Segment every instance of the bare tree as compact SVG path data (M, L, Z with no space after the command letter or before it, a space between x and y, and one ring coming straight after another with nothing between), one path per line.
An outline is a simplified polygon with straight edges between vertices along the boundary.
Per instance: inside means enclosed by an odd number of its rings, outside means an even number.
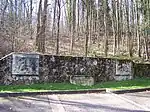
M111 16L112 20L112 24L113 36L114 43L113 46L113 55L116 55L116 43L117 45L116 40L116 12L115 14L116 10L115 0L112 0L112 5L111 3L112 8L112 12Z
M32 0L0 0L0 35L1 43L4 44L5 42L11 46L11 51L28 51L28 52L37 50L39 52L53 53L54 52L58 55L70 55L70 54L78 56L94 56L98 55L103 56L108 56L111 54L119 56L124 55L122 56L128 55L131 57L137 55L142 58L149 59L149 41L150 11L150 0L52 0L40 0L36 3ZM1 46L5 46L0 44L0 51L1 53ZM54 38L48 38L50 37L56 37ZM36 41L36 45L34 44Z
M55 33L53 33L57 31L55 31L56 29L56 24L55 26L56 22L55 24L56 20L55 22L56 18L56 12L57 4L57 0L55 0L54 5L55 3L54 7L53 20L52 33L52 38L53 38Z
M60 36L59 38L60 34L59 35L60 31L60 22L61 8L61 0L58 0L57 2L58 6L57 4L58 17L56 18L58 18L57 23L57 35L56 48L56 55L60 54L59 53L59 44Z
M104 6L103 4L104 10L104 43L105 41L104 46L104 50L105 48L104 53L107 58L108 53L107 55L108 51L108 34L107 29L108 31L107 25L107 21L106 17L107 11L107 0L104 0Z
M86 26L85 30L86 28L85 41L85 56L89 55L88 54L88 47L89 33L89 22L88 24L89 20L89 3L88 5L89 1L90 0L86 0Z
M139 8L139 4L138 0L136 0L136 9L135 7L136 11L136 22L137 26L136 29L137 43L137 54L140 58L141 56L141 49L140 42L141 44L140 31L140 25L139 21L140 21Z
M32 3L33 5L32 0L30 0L30 35L31 37L29 38L33 39L32 34L33 34L32 27L32 17L33 7Z
M37 28L36 41L36 45L39 46L41 45L39 45L40 41L39 43L40 40L40 36L41 28L41 21L40 17L41 19L42 6L42 0L40 0L38 9L37 18ZM38 49L38 51L39 51L39 50Z
M132 47L131 46L132 42L131 37L130 27L129 24L130 26L129 15L129 7L128 9L129 5L129 0L125 0L126 8L126 15L127 29L127 33L126 31L127 35L126 34L127 38L128 42L127 40L128 46L127 44L129 56L132 57Z
M45 35L46 37L45 33L46 25L47 16L47 12L48 0L44 0L44 8L42 12L42 0L40 0L39 4L38 17L37 32L37 45L38 47L37 51L40 52L44 53L45 51Z
M70 51L71 55L73 51L75 36L75 34L76 30L75 32L76 28L76 0L73 0L73 4L72 15L72 28L71 41Z
M44 8L42 17L42 21L41 32L41 49L42 51L41 52L45 53L45 41L46 35L45 34L46 28L47 14L48 0L44 0Z

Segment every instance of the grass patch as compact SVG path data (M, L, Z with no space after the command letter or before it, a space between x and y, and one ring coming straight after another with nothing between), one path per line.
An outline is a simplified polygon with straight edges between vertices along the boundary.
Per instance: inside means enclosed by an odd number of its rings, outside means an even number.
M99 83L94 84L96 85L91 86L87 86L75 85L68 83L48 83L40 84L24 85L12 85L4 86L0 86L0 90L1 94L3 92L40 92L45 91L62 90L73 90L90 89L96 89L107 88L115 90L133 89L140 88L150 87L150 78L137 78L137 79L122 81L114 81Z

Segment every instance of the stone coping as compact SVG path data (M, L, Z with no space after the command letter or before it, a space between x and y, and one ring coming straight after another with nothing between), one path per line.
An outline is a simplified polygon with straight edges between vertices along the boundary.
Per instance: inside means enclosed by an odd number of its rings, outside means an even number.
M114 60L127 61L133 61L130 59L125 59L123 58L119 59L121 58L111 57L98 56L94 57L96 56L81 56L67 55L63 55L49 54L45 54L37 52L13 52L9 54L8 53L8 56L14 54L31 54L35 55L48 56L54 56L58 57L56 56L61 57L69 57L76 58L74 57L79 58L91 58L96 59L94 58L98 59L96 58L105 59L110 59ZM7 55L5 56L3 57L7 57Z

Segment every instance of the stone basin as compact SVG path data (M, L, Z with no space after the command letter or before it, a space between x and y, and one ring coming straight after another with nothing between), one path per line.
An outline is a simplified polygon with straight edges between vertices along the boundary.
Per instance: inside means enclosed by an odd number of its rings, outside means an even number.
M70 83L72 84L86 86L90 86L94 85L94 81L95 82L93 77L92 76L78 75L73 75L75 76L71 76L70 79Z

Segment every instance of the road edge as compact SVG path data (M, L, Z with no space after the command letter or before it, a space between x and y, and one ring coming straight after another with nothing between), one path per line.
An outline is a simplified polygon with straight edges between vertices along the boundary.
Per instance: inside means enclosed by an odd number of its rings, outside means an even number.
M79 94L94 93L105 93L106 91L106 89L91 89L89 90L73 90L67 91L69 90L65 91L67 90L55 91L39 92L20 92L6 93L0 93L0 97L11 97L24 96L28 96L41 95L45 95L60 94Z
M120 90L111 90L107 89L106 91L113 93L118 94L130 93L141 92L146 91L150 91L150 88L140 88L138 89L134 89Z

